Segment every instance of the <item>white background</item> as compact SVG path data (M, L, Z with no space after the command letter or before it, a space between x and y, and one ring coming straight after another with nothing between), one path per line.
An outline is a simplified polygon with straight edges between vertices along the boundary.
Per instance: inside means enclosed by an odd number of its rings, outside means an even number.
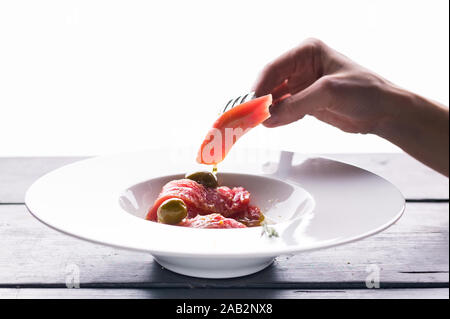
M448 0L408 1L240 1L0 1L0 156L65 155L94 155L159 147L169 145L198 146L219 110L229 98L248 91L262 67L272 59L308 37L317 37L348 56L399 85L447 105L449 100L449 29ZM311 118L307 118L289 126L273 129L258 127L240 141L238 145L288 149L304 152L395 152L399 150L389 143L374 136L349 135Z

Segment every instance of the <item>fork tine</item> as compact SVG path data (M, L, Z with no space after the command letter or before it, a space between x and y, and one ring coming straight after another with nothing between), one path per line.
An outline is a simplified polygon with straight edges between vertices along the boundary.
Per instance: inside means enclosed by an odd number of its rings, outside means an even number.
M222 112L222 114L238 105L242 104L254 98L254 92L250 92L242 96L237 97L236 99L232 99L228 101Z
M226 112L228 107L230 104L231 102L232 104L233 99L232 99L230 100L229 100L222 112L223 113L225 113Z
M240 99L241 97L240 96L236 98L233 103L231 107L232 108L236 106L237 105L239 105L237 103Z
M249 94L250 93L248 93L244 95L240 101L240 103L238 104L240 104L244 103L246 99Z
M247 98L245 102L249 101L255 98L255 92L250 92L247 96Z

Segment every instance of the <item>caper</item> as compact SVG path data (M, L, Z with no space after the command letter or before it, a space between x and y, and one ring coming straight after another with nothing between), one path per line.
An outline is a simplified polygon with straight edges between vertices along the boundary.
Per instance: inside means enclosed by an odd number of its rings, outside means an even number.
M198 171L200 172L195 172L190 174L186 174L186 178L192 180L193 180L205 186L205 187L214 188L218 186L218 182L216 176L210 172L206 171Z
M157 211L158 222L168 224L174 225L180 223L187 215L187 208L183 200L176 198L172 198L163 202L159 207Z

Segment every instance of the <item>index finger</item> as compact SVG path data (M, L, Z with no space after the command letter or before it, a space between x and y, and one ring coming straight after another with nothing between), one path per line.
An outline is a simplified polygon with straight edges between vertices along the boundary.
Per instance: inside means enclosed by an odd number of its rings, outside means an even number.
M259 77L254 86L255 95L258 97L264 95L271 93L275 88L279 86L288 78L295 67L295 59L293 56L293 52L292 50L285 53L270 63L266 65L260 74Z
M307 83L311 83L321 77L322 69L322 57L323 45L321 41L314 39L308 39L297 47L283 54L270 63L264 68L254 86L255 96L259 96L271 93L275 88L283 83L283 81L288 80L295 75L296 81ZM289 84L290 87L297 85L292 80ZM298 92L289 92L293 94Z

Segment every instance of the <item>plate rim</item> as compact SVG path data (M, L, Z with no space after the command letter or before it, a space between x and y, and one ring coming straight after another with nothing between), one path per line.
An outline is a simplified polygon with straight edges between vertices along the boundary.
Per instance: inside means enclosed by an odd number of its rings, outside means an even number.
M42 179L46 178L50 175L73 166L88 162L94 160L110 158L119 155L125 155L138 154L144 152L154 151L152 150L114 154L106 156L98 156L80 160L60 167L45 174L32 183L25 193L25 206L30 214L39 221L45 225L66 235L89 242L116 248L139 252L143 252L159 256L213 258L232 258L273 257L281 255L301 253L302 252L308 252L335 247L358 241L382 232L398 221L402 216L406 207L406 201L400 190L393 184L385 178L379 175L358 166L331 158L326 156L318 156L312 154L306 158L324 159L356 168L373 175L381 179L393 188L399 196L402 202L400 210L393 218L380 226L364 233L354 236L328 243L319 242L313 245L300 247L298 245L280 248L269 249L263 252L257 251L247 253L244 257L242 252L231 253L211 252L204 253L194 252L176 252L164 250L142 248L119 244L90 238L86 236L65 230L61 227L56 226L40 217L38 213L34 212L29 203L29 195ZM229 232L238 231L242 229L196 229L196 231L222 231ZM289 180L285 181L279 177L272 177L288 183L293 182ZM139 218L126 212L123 212L133 218ZM147 180L141 180L134 183L137 184ZM259 175L257 174L243 173L249 175ZM301 154L296 152L291 152L294 154ZM308 190L304 188L307 193L310 194Z

